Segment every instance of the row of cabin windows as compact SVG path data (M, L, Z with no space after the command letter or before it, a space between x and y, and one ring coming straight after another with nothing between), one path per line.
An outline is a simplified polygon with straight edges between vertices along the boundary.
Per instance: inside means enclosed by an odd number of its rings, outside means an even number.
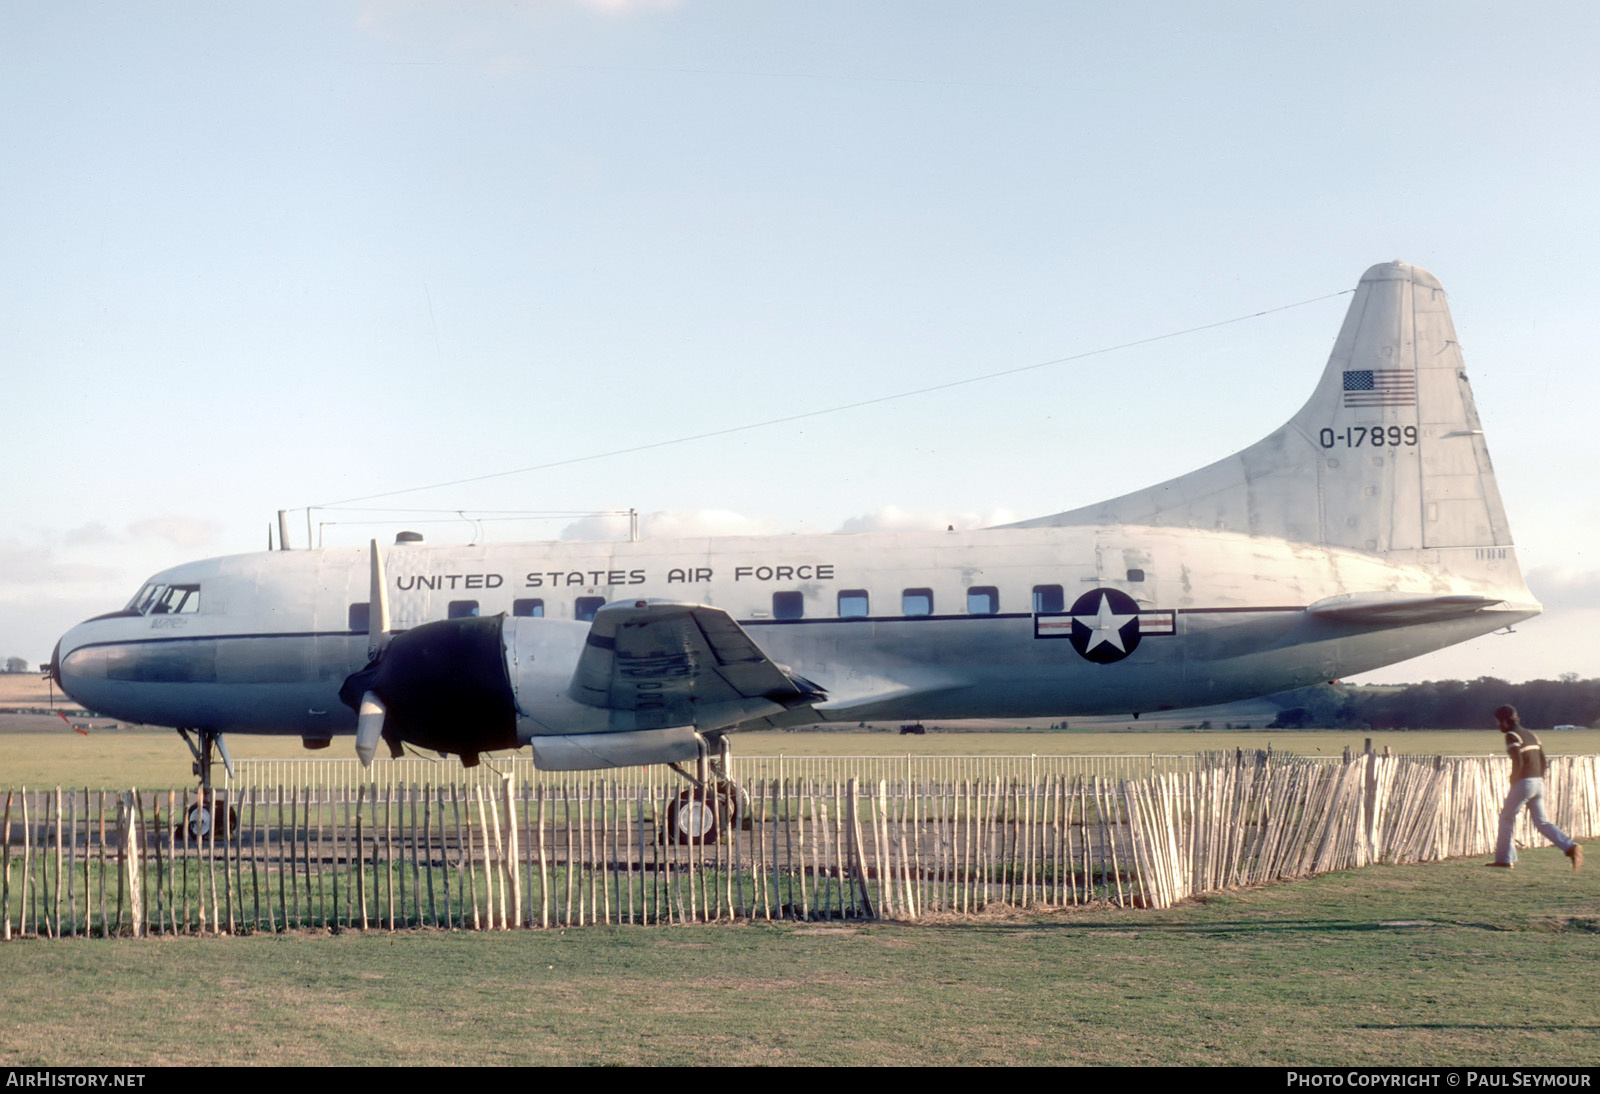
M514 599L512 611L513 616L539 618L545 616L545 606L542 598ZM369 603L361 602L349 604L348 614L349 630L358 632L369 630ZM481 604L475 600L454 600L447 603L447 617L451 619L479 617ZM580 621L592 621L598 609L606 603L605 597L578 597L575 602L575 618Z
M973 586L966 590L966 615L994 615L1000 613L1000 596L997 586ZM837 595L837 617L842 618L859 618L870 616L870 598L867 589L841 590ZM934 615L934 594L930 588L909 588L902 591L900 615L909 617ZM780 621L805 618L804 595L796 590L772 593L772 617ZM1058 613L1065 610L1064 589L1059 585L1037 585L1032 588L1031 610L1035 613ZM606 602L602 596L576 597L573 617L578 621L592 621L596 613ZM539 618L545 615L544 599L527 598L513 600L512 616ZM475 600L455 600L448 603L448 618L466 618L479 616L479 602ZM363 602L349 605L349 625L352 632L368 630L368 605ZM1128 581L1141 581L1145 578L1142 570L1129 570Z
M973 586L966 590L966 615L993 615L1000 613L1000 596L998 588L993 586ZM900 615L909 617L934 615L934 597L931 588L911 588L902 591ZM843 618L870 616L870 599L867 590L843 590L838 595L838 617ZM1064 605L1064 591L1061 585L1039 585L1032 588L1032 612L1061 612ZM778 618L800 618L799 610L787 615L780 613L777 598L787 594L774 594L774 616ZM790 594L798 599L800 594Z

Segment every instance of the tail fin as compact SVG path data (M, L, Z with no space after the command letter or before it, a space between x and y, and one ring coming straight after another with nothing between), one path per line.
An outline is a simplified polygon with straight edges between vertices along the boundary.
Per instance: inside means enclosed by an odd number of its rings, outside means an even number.
M1395 261L1375 266L1363 274L1321 380L1311 398L1290 422L1257 443L1208 467L1109 501L1012 526L1131 524L1229 531L1385 555L1521 588L1510 534L1442 287L1432 273Z

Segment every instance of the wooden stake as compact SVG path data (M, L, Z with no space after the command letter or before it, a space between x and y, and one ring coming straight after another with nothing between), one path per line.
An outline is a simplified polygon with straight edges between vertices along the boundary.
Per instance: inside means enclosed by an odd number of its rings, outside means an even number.
M10 913L11 903L10 894L11 825L14 791L7 791L3 825L3 841L0 841L0 941L9 941L12 936ZM102 921L105 913L102 908Z

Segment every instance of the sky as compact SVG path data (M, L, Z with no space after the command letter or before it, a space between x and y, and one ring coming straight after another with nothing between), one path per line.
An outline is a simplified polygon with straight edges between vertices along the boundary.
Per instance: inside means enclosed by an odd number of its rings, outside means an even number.
M0 7L0 390L9 406L0 435L0 654L39 663L73 622L121 606L150 573L185 560L264 548L277 509L290 509L292 543L354 544L413 526L434 543L572 537L615 526L585 514L636 508L646 533L825 532L993 523L1071 509L1184 473L1247 445L1287 421L1312 390L1362 271L1392 258L1429 268L1445 285L1525 574L1547 613L1516 628L1357 679L1600 676L1600 497L1595 489L1600 220L1600 7L1575 3L1165 4L551 0L524 3L156 2L134 5L17 0ZM868 401L1031 365L1042 367L904 398Z

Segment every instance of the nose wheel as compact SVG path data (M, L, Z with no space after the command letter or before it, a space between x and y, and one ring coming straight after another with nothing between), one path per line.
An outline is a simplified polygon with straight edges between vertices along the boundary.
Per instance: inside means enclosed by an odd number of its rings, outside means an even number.
M212 801L204 804L198 803L189 806L182 826L191 839L203 839L211 835L215 813L220 812L225 806L219 801ZM231 838L237 834L239 823L237 810L231 806L226 806L226 831L218 833L225 838Z
M231 760L219 730L197 730L198 742L191 738L189 730L180 728L178 732L194 756L193 773L200 778L199 800L188 808L184 819L177 832L198 839L210 836L221 811L226 808L226 826L216 834L225 840L238 832L238 813L214 793L212 787L213 752L219 755L229 775L233 774Z

